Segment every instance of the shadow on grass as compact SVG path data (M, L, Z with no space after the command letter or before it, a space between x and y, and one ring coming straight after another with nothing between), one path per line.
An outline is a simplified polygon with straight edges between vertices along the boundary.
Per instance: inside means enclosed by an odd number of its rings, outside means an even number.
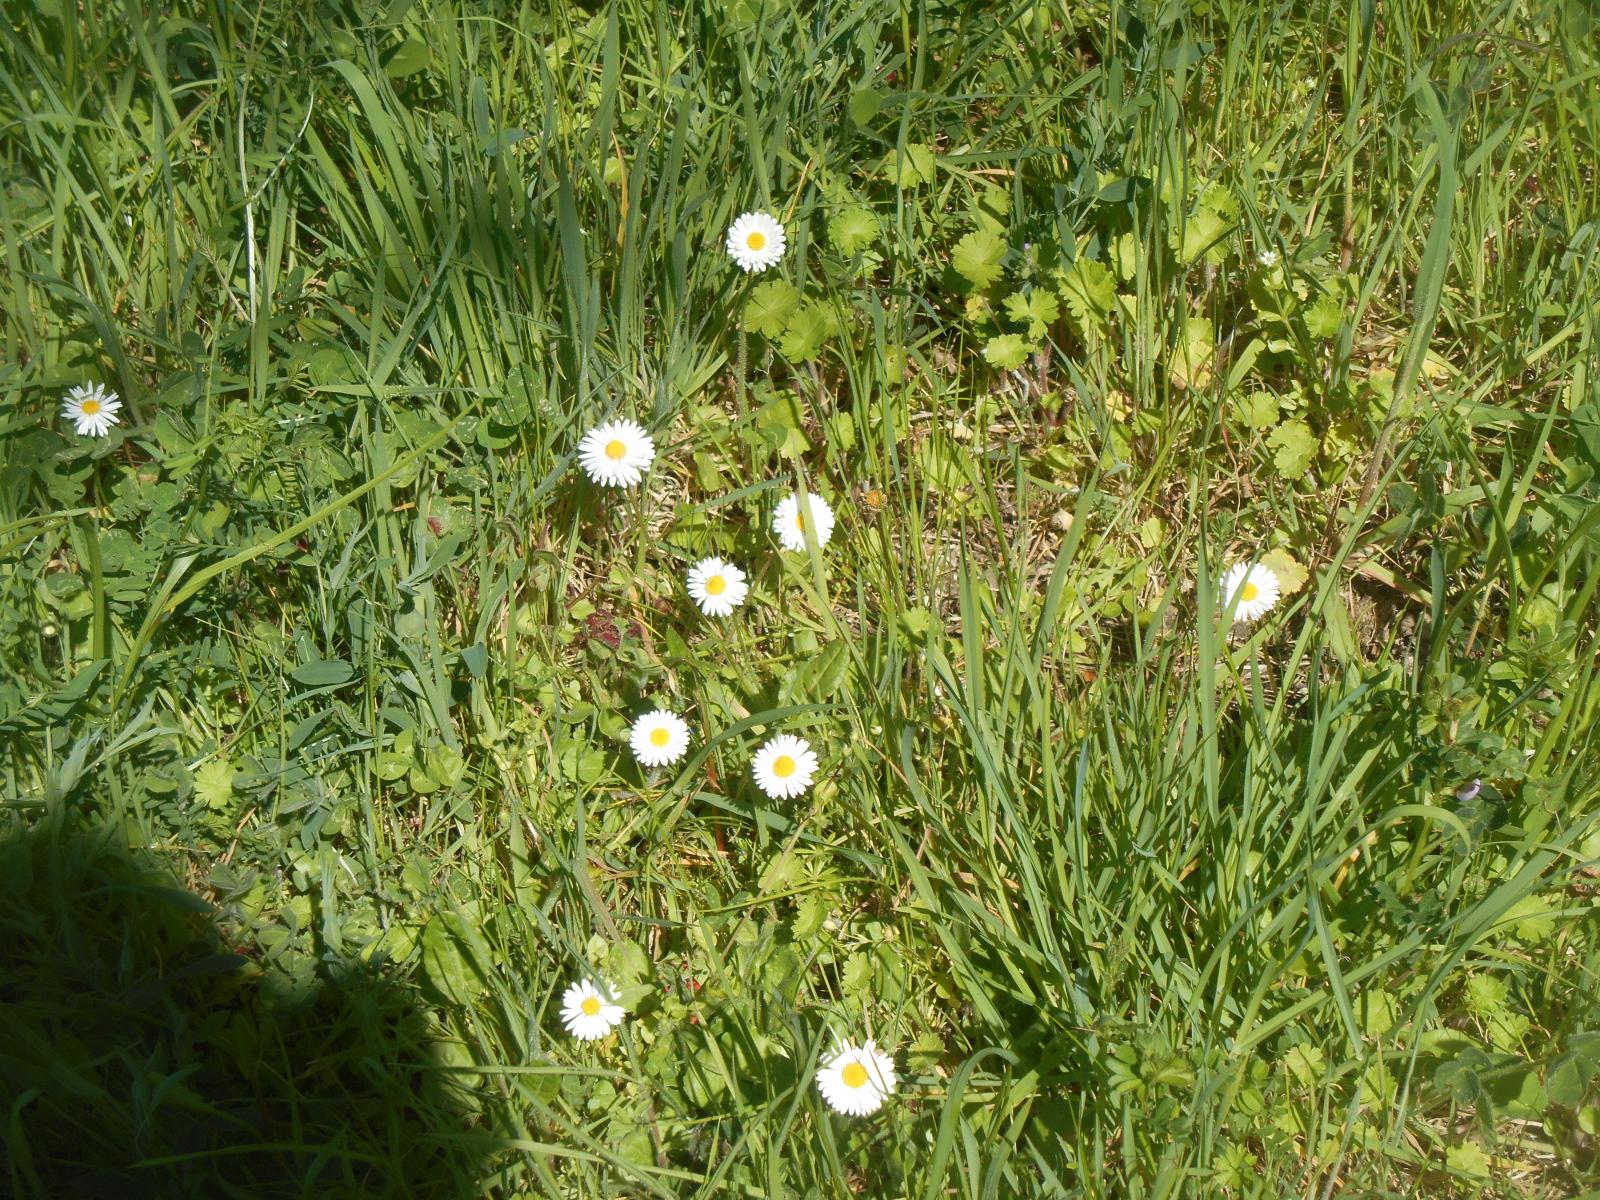
M61 830L48 824L0 831L0 1140L6 1145L0 1187L12 1195L90 1197L477 1196L492 1152L472 1097L437 1067L429 1017L407 985L362 962L325 963L311 997L292 1006L268 993L251 963L226 945L208 906L147 857L127 851L112 829Z

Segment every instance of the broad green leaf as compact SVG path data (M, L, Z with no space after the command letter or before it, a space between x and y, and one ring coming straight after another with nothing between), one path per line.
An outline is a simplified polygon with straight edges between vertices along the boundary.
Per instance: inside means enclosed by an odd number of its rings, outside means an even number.
M1232 224L1230 220L1210 208L1203 207L1195 210L1184 223L1181 230L1181 243L1178 230L1173 230L1173 244L1178 253L1179 261L1185 265L1191 264L1203 254L1220 249L1220 242L1226 235Z
M986 187L974 194L968 210L977 228L989 230L1003 236L1007 229L1012 202L1009 190L993 187Z
M1342 307L1336 298L1328 294L1323 294L1314 302L1301 311L1307 332L1311 337L1322 339L1332 338L1337 335L1344 316Z
M988 363L1000 370L1014 370L1019 368L1026 362L1031 351L1029 345L1019 334L1005 334L990 339L983 347L983 356Z
M451 1001L465 1008L471 1008L482 986L472 966L454 926L459 919L451 914L440 913L434 916L425 927L421 938L423 970L430 984Z
M1213 212L1230 224L1236 222L1241 215L1242 205L1238 196L1228 187L1219 183L1214 183L1206 188L1199 199L1197 207Z
M1101 326L1116 304L1115 283L1109 268L1099 261L1080 257L1060 277L1061 296L1069 311L1080 326Z
M1302 478L1309 470L1319 448L1319 442L1312 430L1303 421L1296 419L1282 423L1269 437L1268 444L1274 453L1274 465L1279 475L1285 479L1294 480Z
M896 150L889 150L884 162L884 173L891 182L902 188L913 187L933 180L936 170L936 159L933 149L926 144L912 143L906 146L903 154Z
M871 210L861 205L852 205L836 213L828 223L829 238L842 255L853 256L878 240L880 233L878 222Z
M820 300L805 301L792 315L778 344L783 355L792 361L808 361L817 357L826 343L838 333L837 324L831 306Z
M382 61L384 72L391 78L399 78L414 74L425 69L429 63L429 48L427 42L418 38L410 38L384 55Z
M374 762L374 768L380 779L386 782L393 782L405 777L415 764L409 754L390 751L383 751L376 755Z
M773 279L761 283L752 289L744 309L743 324L745 329L772 338L779 337L800 304L800 293L794 285L783 279Z
M1211 364L1215 351L1214 329L1210 318L1191 317L1185 321L1181 338L1167 367L1174 385L1183 388L1202 388L1211 381Z
M1138 239L1134 233L1129 232L1121 235L1112 242L1110 249L1111 264L1118 277L1129 281L1133 280L1137 272L1138 256Z
M1005 298L1004 307L1007 314L1013 321L1027 326L1027 336L1032 342L1043 338L1050 324L1057 320L1060 314L1060 304L1055 294L1042 288L1036 288L1029 292L1016 292Z
M848 111L851 119L857 126L864 127L868 126L883 108L884 94L872 86L864 86L856 89L851 93L848 103Z
M829 907L826 899L814 892L802 898L797 904L795 916L792 923L792 933L797 942L802 942L819 935L829 914Z
M1001 235L990 230L975 230L964 237L957 243L952 254L951 263L954 270L978 289L986 288L995 282L1001 275L1003 261L1008 249L1006 241Z
M810 444L803 432L804 415L794 394L783 394L764 405L755 415L756 425L764 441L784 457L797 457L809 450Z
M331 686L347 682L355 673L350 663L344 660L319 660L304 664L293 672L292 677L295 681L303 685L312 687Z
M1269 391L1259 390L1235 398L1232 405L1242 424L1248 429L1257 431L1268 429L1275 425L1279 416L1279 398Z
M217 758L204 763L194 774L194 787L196 796L210 810L223 810L230 806L233 794L233 785L236 773L235 767L226 758Z
M1291 1047L1284 1055L1283 1064L1287 1071L1303 1086L1312 1086L1320 1082L1325 1068L1325 1056L1321 1048L1313 1044L1303 1043Z
M1271 571L1278 580L1281 592L1286 596L1293 595L1302 589L1308 577L1308 571L1284 548L1277 548L1262 556L1261 563Z

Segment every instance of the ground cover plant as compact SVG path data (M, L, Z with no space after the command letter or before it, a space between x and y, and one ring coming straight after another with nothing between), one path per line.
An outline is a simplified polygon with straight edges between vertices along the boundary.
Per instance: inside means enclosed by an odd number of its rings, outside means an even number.
M1600 1195L1600 691L1595 593L1600 587L1600 22L1588 3L934 4L290 2L48 3L6 6L0 32L0 1070L5 1187L18 1196L1512 1196Z

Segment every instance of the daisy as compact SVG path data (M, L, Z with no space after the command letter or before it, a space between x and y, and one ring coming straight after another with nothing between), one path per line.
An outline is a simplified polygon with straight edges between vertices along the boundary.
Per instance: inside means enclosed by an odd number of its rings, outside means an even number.
M744 571L720 558L709 557L698 561L690 571L687 578L687 590L705 615L716 617L728 616L745 600L749 589Z
M784 227L775 218L764 212L747 212L737 218L728 231L726 247L728 252L738 266L747 272L759 273L776 264L784 254L786 247Z
M774 514L773 530L784 550L803 551L806 545L805 534L808 515L818 548L825 546L830 538L836 522L833 510L822 497L809 493L794 493L780 502Z
M616 1002L616 997L607 983L598 985L588 978L567 988L563 996L562 1019L568 1032L578 1040L591 1041L607 1036L624 1018L624 1011Z
M1245 623L1253 621L1270 611L1280 599L1280 584L1275 574L1264 565L1239 563L1230 568L1224 578L1222 586L1224 612L1231 607L1235 623Z
M62 415L64 419L75 422L77 435L104 437L119 420L117 414L122 405L115 392L107 392L101 384L91 386L79 385L69 389L62 402Z
M829 1105L839 1113L855 1116L864 1116L876 1111L895 1089L896 1077L892 1056L877 1049L871 1038L859 1049L844 1041L817 1071L817 1084L820 1092Z
M655 451L652 439L641 426L630 420L607 422L588 432L579 443L578 452L581 465L592 481L612 488L630 486L639 481L653 460Z
M758 786L771 798L788 799L800 795L810 787L818 766L816 755L805 739L787 734L774 737L758 749L752 762L752 772Z
M630 733L630 745L637 760L648 768L673 763L683 756L688 744L689 732L687 724L682 718L668 710L659 708L641 716L633 723Z

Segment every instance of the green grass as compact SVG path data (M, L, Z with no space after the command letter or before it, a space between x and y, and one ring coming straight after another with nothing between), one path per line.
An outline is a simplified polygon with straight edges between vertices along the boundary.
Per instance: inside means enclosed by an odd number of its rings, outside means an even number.
M0 1011L5 1181L17 1195L816 1196L1574 1196L1600 1190L1600 621L1599 23L1590 4L1094 5L449 4L263 3L158 16L131 2L18 6L0 36ZM903 1086L871 1119L833 1116L813 1086L818 1056L840 1035L893 1047ZM573 456L581 432L614 413L646 423L660 451L646 487L617 496L584 483ZM769 803L748 779L752 750L775 731L804 732L823 756L821 782L798 802ZM1216 618L1225 567L1267 553L1295 589L1265 620L1232 632ZM561 1033L560 991L593 971L619 983L631 1013L620 1035L586 1048ZM625 748L628 721L658 699L688 716L696 736L681 770L642 774ZM816 555L780 555L767 529L776 501L803 484L833 501L840 528ZM746 279L721 250L730 220L755 207L785 220L790 250L774 272ZM707 552L750 570L751 602L723 624L694 612L681 578ZM125 422L104 442L74 437L56 402L86 379L121 393Z

